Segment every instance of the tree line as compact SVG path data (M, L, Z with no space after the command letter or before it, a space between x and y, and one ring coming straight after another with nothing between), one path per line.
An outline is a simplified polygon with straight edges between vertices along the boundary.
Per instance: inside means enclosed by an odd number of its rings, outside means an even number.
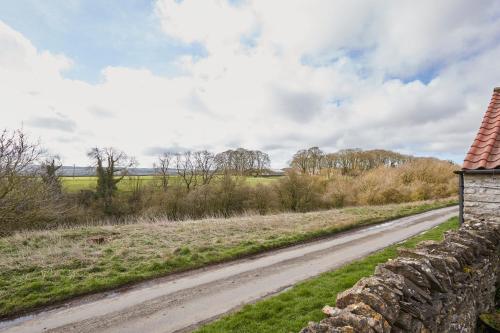
M343 175L349 174L353 175L382 166L389 167L396 167L408 162L414 158L414 157L387 150L376 149L372 150L352 149L345 149L332 153L326 153L316 146L310 148L297 151L293 156L290 166L298 170L303 174L316 175L323 173L329 178L334 170L340 170Z
M263 214L287 211L303 211L364 204L380 204L445 197L454 194L456 182L452 172L456 166L445 161L418 158L384 150L372 150L350 149L327 154L317 147L300 150L293 156L286 174L270 185L250 185L245 178L270 174L270 157L262 151L241 148L215 153L205 150L161 154L154 163L155 175L152 181L145 184L137 180L130 192L119 191L118 186L129 174L129 170L137 165L136 159L117 148L91 148L87 154L96 175L97 181L94 189L83 189L75 193L64 190L59 173L62 163L58 156L49 155L37 141L30 140L22 130L11 131L3 130L0 135L0 235L16 230L28 228L47 228L63 224L94 223L105 220L121 221L134 216L164 216L172 220L213 216L228 216L249 212Z
M248 150L243 148L239 148L235 150L229 150L216 154L206 150L191 152L193 151L177 152L179 153L166 152L160 155L154 165L156 174L162 177L162 185L165 190L168 188L170 172L171 168L175 168L177 175L181 177L185 185L188 190L200 184L205 185L209 184L216 174L222 173L227 175L250 176L258 177L268 173L270 166L270 159L268 154L258 150Z
M37 222L42 223L46 220L53 220L64 213L75 212L86 214L96 210L110 216L134 213L144 208L144 187L138 183L131 196L125 200L123 195L119 195L118 184L129 175L129 170L137 165L136 159L123 151L112 147L95 147L89 150L87 155L95 172L96 186L93 191L83 190L75 195L63 191L62 183L58 172L63 165L58 155L49 155L37 141L30 140L22 130L9 131L4 129L0 134L0 214L3 225L17 223L20 219L29 220L36 216ZM239 148L222 152L216 154L206 150L177 152L166 152L158 156L154 164L155 174L154 188L160 187L163 193L173 191L168 195L180 197L200 187L208 188L214 178L242 176L261 176L268 173L270 168L270 156L262 151ZM172 185L171 176L176 175L176 182Z

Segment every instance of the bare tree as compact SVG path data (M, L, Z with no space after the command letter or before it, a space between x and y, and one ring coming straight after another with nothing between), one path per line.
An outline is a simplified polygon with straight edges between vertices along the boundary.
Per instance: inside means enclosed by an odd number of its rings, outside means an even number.
M365 151L358 148L353 149L344 149L332 154L328 154L327 156L329 167L340 169L343 174L349 174L354 175L360 172L383 166L388 167L397 167L411 160L412 156L405 155L390 151L377 149L375 150L367 150Z
M321 170L322 164L322 160L324 156L323 152L320 148L316 147L312 147L307 150L308 166L308 168L309 174L314 175L318 174Z
M111 147L105 148L96 148L91 149L88 153L88 157L94 161L94 165L96 169L97 181L97 195L102 198L103 198L106 212L110 212L113 197L117 189L117 184L128 174L128 169L137 164L134 158L129 156L124 152Z
M176 167L177 173L181 178L185 184L187 191L190 191L191 188L196 186L197 181L196 176L196 164L194 160L193 155L189 150L185 152L176 154Z
M209 184L216 173L217 173L218 169L214 154L205 150L201 151L194 152L194 159L196 166L196 173L200 176L203 185Z
M43 182L48 186L54 190L55 192L60 194L62 191L62 186L58 171L62 166L62 164L59 156L55 155L56 156L49 157L44 160L41 165L41 177Z
M297 169L302 173L307 173L312 175L320 173L323 168L327 168L327 176L329 177L333 169L340 169L343 174L349 174L354 175L360 172L375 168L380 166L393 167L399 166L413 159L409 156L386 150L369 150L365 151L358 148L341 150L334 153L324 154L322 150L317 147L312 147L306 150L299 150L292 158L291 166Z
M232 155L233 168L238 175L242 176L246 174L251 168L251 159L250 155L246 149L242 148L239 148L232 152L233 157Z
M155 166L156 172L161 178L162 189L165 191L167 190L169 183L170 174L169 172L169 168L171 164L172 160L174 156L173 154L169 152L165 152L160 156L158 158L158 162Z
M22 130L9 131L3 130L0 134L0 199L4 198L12 191L16 188L23 179L21 176L25 176L35 173L34 165L42 153L42 148L38 142L31 142L27 137Z
M322 163L323 167L322 168L326 170L326 174L328 179L330 179L332 175L333 170L336 168L336 155L332 153L328 153L330 154L325 154L324 159L323 157Z
M257 150L253 152L255 159L255 163L254 168L256 177L257 176L262 176L266 170L270 169L270 159L269 155L261 151Z
M12 231L41 225L59 219L64 213L64 203L59 199L60 197L51 186L47 186L45 182L40 180L39 174L40 168L36 166L42 154L43 150L38 142L31 141L22 130L9 131L4 129L0 134L0 235L7 234Z
M309 166L308 154L307 150L298 150L293 156L291 163L290 162L291 167L298 169L300 173L304 174L308 172L308 164Z
M223 152L219 153L215 156L215 162L217 165L218 170L219 170L225 174L229 174L233 172L232 152L234 152L232 150L228 150Z

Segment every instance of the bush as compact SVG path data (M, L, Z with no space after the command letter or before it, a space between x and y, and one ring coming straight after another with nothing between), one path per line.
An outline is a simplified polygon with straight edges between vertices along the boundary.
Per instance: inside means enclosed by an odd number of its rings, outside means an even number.
M310 176L297 173L292 171L282 178L275 187L282 209L292 211L303 212L315 209L320 209L326 207L321 197L325 192L325 182L317 176Z
M164 206L160 208L160 212L164 211L168 219L173 220L177 220L181 219L185 217L185 211L184 204L185 198L187 193L185 189L179 186L173 186L169 191L164 194Z
M0 200L0 235L5 235L19 229L30 229L50 226L60 223L65 217L65 205L60 195L54 192L52 187L42 182L41 180L34 177L18 176L19 178L14 188Z
M270 213L275 212L280 210L280 205L278 201L278 197L277 193L272 186L259 184L249 190L249 196L246 203L247 210L259 213L260 215L264 215Z

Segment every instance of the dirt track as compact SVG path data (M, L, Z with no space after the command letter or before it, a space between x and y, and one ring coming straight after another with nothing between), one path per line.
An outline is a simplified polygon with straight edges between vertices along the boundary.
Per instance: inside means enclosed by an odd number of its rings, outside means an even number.
M326 239L267 253L249 258L151 281L117 292L98 295L71 302L57 308L5 322L0 322L0 332L177 332L189 331L201 323L208 321L248 303L278 292L298 282L335 268L345 263L412 236L443 222L459 213L457 207L449 207L345 233Z

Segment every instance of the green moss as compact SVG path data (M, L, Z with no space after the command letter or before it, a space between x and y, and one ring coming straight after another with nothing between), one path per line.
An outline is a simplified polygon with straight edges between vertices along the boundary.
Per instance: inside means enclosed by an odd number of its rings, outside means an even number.
M498 331L500 331L500 311L498 308L497 311L493 313L485 314L481 314L480 317L481 321L488 326Z

